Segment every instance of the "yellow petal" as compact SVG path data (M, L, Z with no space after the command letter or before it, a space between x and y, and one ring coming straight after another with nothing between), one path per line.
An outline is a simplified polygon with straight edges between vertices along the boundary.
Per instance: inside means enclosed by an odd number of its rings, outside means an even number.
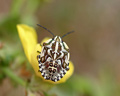
M40 44L39 45L38 43L33 51L32 55L31 56L31 63L37 76L41 77L41 79L42 77L45 82L49 82L55 84L62 83L66 81L73 73L74 69L73 63L70 61L69 66L70 70L69 68L69 72L68 70L67 73L65 75L60 81L54 82L50 80L45 80L42 76L40 72L38 72L39 68L38 62L37 59L37 55L38 55L40 54L36 51L40 51L41 53L41 48ZM42 41L41 46L42 44L42 43L48 40L48 38L46 38Z
M18 24L17 27L18 32L20 39L22 43L25 54L29 61L30 63L31 61L31 54L34 48L37 44L37 35L35 30L34 29L34 28L28 26L23 24Z

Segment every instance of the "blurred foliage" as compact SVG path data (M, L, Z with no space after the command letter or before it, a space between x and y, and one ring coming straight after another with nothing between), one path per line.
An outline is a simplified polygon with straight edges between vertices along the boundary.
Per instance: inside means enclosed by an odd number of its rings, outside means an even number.
M38 9L39 8L45 4L45 2L51 2L51 0L12 0L12 3L10 11L7 16L0 18L0 80L1 84L3 80L8 77L9 78L17 84L23 86L23 88L26 88L28 96L76 96L120 96L120 86L114 78L114 74L106 74L108 70L101 72L99 79L101 80L97 80L93 78L92 79L87 77L78 75L75 72L74 74L67 82L63 84L59 84L55 85L43 82L41 79L35 76L33 71L25 56L24 55L17 32L16 28L16 24L21 23L28 24L33 26L37 26L36 25L37 18L35 14ZM70 18L71 15L65 11L64 12L64 8L60 7L55 17L60 17L61 15L61 19L65 19L65 21L69 21L71 17ZM22 70L23 66L26 66L21 76L20 74L20 70ZM26 72L33 75L28 76L27 80L26 78ZM59 22L60 20L56 21Z

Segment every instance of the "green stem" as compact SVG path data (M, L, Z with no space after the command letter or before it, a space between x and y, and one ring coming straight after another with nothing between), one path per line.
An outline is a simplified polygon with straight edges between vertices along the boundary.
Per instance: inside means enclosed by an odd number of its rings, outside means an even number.
M1 69L3 73L9 77L11 79L17 83L25 87L26 87L26 82L18 76L13 73L12 70L11 70L7 67L2 67Z

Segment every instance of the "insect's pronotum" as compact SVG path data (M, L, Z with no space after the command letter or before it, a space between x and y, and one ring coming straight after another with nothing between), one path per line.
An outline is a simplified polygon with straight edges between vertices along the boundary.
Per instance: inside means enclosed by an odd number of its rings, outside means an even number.
M54 81L54 82L58 81L62 78L63 78L66 73L69 69L69 64L70 52L68 47L66 43L62 41L62 38L67 35L73 32L75 31L73 31L69 32L61 37L59 36L55 36L51 31L44 27L39 24L36 24L39 26L45 29L53 35L53 38L43 43L41 52L37 51L40 53L37 57L39 65L39 72L41 72L41 75L45 78L43 79Z

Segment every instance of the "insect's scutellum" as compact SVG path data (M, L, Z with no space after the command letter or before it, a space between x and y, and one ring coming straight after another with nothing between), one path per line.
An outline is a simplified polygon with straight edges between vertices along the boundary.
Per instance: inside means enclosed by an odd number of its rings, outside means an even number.
M72 30L71 32L69 32L66 34L62 36L62 38L60 36L56 36L52 35L55 37L53 39L49 39L49 40L43 43L41 52L37 51L39 52L39 56L38 54L37 58L39 66L39 72L41 72L41 75L45 78L43 79L50 80L56 82L60 80L62 78L63 78L66 73L69 69L69 59L70 57L69 48L66 43L62 41L63 40L61 39L65 36L73 32ZM52 34L53 34L51 31L49 32ZM41 25L38 26L42 27ZM42 28L46 29L45 27Z

